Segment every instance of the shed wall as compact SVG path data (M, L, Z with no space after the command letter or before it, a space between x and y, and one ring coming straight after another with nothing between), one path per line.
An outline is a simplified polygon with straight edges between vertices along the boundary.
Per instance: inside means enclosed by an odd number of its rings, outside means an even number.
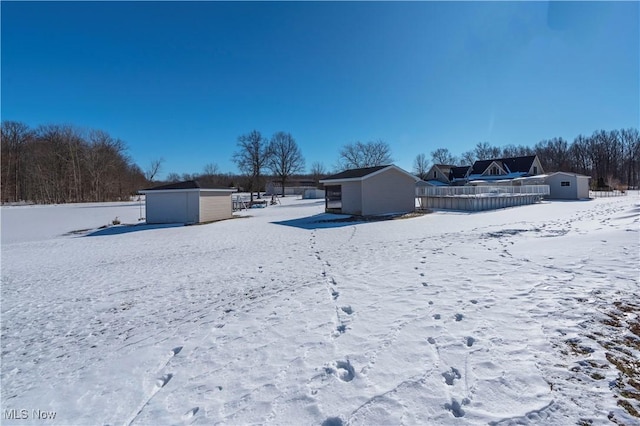
M146 222L150 224L173 223L197 223L199 218L198 197L198 192L190 192L173 192L167 193L159 192L155 193L151 192L147 193L145 198L146 216Z
M199 222L207 222L232 218L232 205L231 194L226 192L217 193L215 192L206 192L200 192L199 215Z
M363 211L362 182L346 182L341 184L342 188L342 214L362 215L362 209Z
M556 174L551 176L547 177L546 182L550 187L550 192L549 199L574 199L589 198L589 178L584 176L569 175L561 174ZM569 186L562 186L562 182L569 182Z
M415 210L416 180L395 169L388 170L363 181L362 194L362 215L374 215L390 213L410 212Z

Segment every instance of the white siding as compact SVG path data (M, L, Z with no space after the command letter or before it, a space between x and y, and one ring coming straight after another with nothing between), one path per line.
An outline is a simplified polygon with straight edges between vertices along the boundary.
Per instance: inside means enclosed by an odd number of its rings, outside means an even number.
M363 181L362 200L362 215L373 215L391 213L410 212L415 210L416 180L409 176L395 169L390 169L371 177Z
M200 215L199 222L206 222L227 219L232 217L232 205L231 194L227 192L218 192L202 191L200 194L200 204L199 209Z
M358 181L359 182L346 182L341 184L342 188L342 213L346 214L357 215L362 215L362 182Z
M550 187L549 199L578 199L589 198L589 177L577 175L569 173L556 173L547 177L545 181ZM562 186L562 182L569 182L569 186Z
M173 223L193 223L198 221L197 192L148 192L145 197L146 213L146 222L150 224Z

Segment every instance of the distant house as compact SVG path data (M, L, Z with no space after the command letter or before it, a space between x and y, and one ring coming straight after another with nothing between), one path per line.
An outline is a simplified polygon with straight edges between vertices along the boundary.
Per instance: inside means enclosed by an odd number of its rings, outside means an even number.
M590 177L574 173L562 172L556 172L550 174L545 177L545 183L549 186L550 190L549 199L564 199L568 200L589 199L589 181Z
M511 179L538 175L545 173L536 154L531 156L511 157L507 158L480 160L475 162L467 174L466 179L470 182L476 180L493 181L498 180Z
M467 176L472 166L456 166L452 165L434 164L429 170L426 175L425 181L432 186L453 185L462 185L466 183Z
M353 169L347 170L319 181L325 186L325 208L326 212L356 215L375 215L410 212L415 210L416 190L416 184L420 179L406 171L394 165L385 165L381 166Z
M187 224L200 223L232 218L232 205L231 194L237 191L233 189L224 189L207 187L202 185L197 181L192 180L159 186L139 191L140 193L145 195L146 219L147 224L183 223Z

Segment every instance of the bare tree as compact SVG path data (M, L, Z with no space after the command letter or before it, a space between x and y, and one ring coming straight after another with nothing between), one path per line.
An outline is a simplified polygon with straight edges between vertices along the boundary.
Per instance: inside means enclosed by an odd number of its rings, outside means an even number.
M24 189L23 187L25 178L23 165L24 159L24 149L28 142L32 137L33 133L26 124L14 121L2 121L0 140L1 149L2 171L2 182L1 189L3 201L18 201L24 199Z
M181 178L179 174L174 172L172 172L168 174L166 178L166 181L171 183L180 182L181 180Z
M152 160L149 165L149 166L145 172L145 176L148 181L152 182L160 172L162 168L162 165L164 161L165 160L161 157L162 158Z
M501 154L501 150L497 147L493 147L487 142L480 142L476 144L475 150L475 156L477 160L483 160L495 158L499 158Z
M267 140L263 137L259 131L253 130L252 132L238 137L237 143L239 150L233 154L233 160L236 164L241 172L250 178L250 199L253 203L253 192L257 189L258 195L258 199L260 199L260 179L262 170L266 165L270 156L269 145Z
M391 150L389 145L385 142L381 140L376 140L365 143L359 142L345 145L340 151L339 162L339 166L344 169L355 168L373 167L392 163Z
M422 154L418 154L414 160L414 165L413 170L415 175L419 177L422 181L427 179L427 175L429 168L429 162L425 154L421 153Z
M272 173L279 178L282 188L282 195L285 196L285 186L286 180L292 175L304 171L305 161L297 144L291 134L283 132L277 132L272 137L268 149L270 154L268 162L268 166Z
M474 150L470 150L472 151L467 151L462 154L461 157L461 164L464 165L469 166L473 165L477 158Z
M451 154L447 148L439 148L431 152L432 162L435 164L452 165L456 165L457 159Z
M203 171L203 175L208 176L214 176L220 174L220 170L217 164L215 163L209 163L204 166Z
M311 169L310 172L313 178L316 185L319 185L319 180L326 176L326 170L324 164L316 161L311 165Z

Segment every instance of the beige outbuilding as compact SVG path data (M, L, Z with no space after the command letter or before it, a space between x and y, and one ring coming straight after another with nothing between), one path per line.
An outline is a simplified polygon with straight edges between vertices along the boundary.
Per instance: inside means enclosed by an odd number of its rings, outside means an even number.
M151 224L182 223L188 224L201 223L228 219L232 217L232 195L236 190L232 189L208 188L192 180L159 186L139 191L140 193L145 195L145 209L146 223Z
M320 180L325 188L325 208L326 212L365 216L411 212L415 210L416 190L416 183L421 179L394 165L384 165L372 167L347 170Z
M568 200L589 199L589 176L566 172L556 172L548 174L545 178L545 184L549 185L550 193L548 197L550 199L563 199Z

